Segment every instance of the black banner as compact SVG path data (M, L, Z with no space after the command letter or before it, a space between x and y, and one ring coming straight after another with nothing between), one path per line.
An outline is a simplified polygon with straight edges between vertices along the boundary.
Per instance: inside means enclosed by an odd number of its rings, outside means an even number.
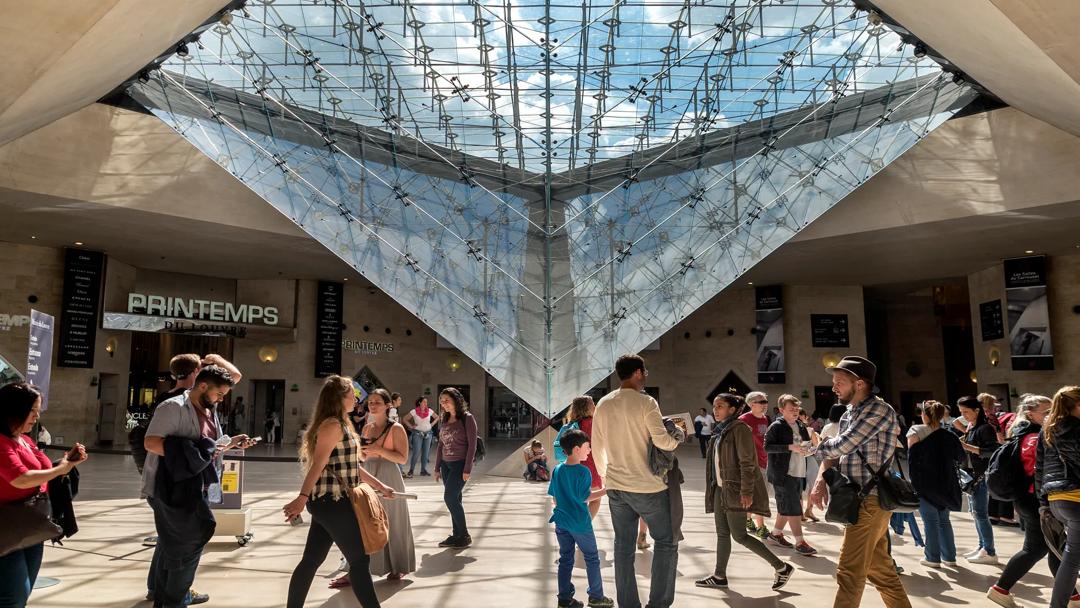
M1049 319L1045 256L1034 256L1022 258L1008 259L1003 261L1006 289L1006 296L1012 369L1017 371L1036 370L1053 370L1054 366Z
M786 383L783 324L782 285L755 287L755 305L756 313L755 332L757 347L756 355L758 384L782 384Z
M57 367L93 368L98 320L101 303L101 290L104 273L105 257L103 253L76 249L65 249L65 259L63 291L57 360Z
M990 341L1004 338L1004 320L1001 299L982 303L979 306L980 312L982 341Z
M335 282L318 281L317 304L315 365L315 377L324 377L340 373L341 369L342 326L343 314L343 284Z
M850 347L848 324L848 314L811 314L812 347L833 347L846 348Z

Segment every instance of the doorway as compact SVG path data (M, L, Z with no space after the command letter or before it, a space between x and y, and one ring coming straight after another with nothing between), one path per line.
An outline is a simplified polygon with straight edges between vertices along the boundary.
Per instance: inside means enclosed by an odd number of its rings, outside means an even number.
M253 406L252 417L248 425L255 432L263 437L265 443L275 445L281 445L285 427L284 422L285 380L252 380Z
M824 420L828 420L831 409L834 404L838 403L838 399L833 392L831 385L814 386L814 409L813 416Z
M118 403L118 396L123 395L119 390L119 376L115 374L101 374L98 386L99 414L97 443L102 446L113 446L116 429Z

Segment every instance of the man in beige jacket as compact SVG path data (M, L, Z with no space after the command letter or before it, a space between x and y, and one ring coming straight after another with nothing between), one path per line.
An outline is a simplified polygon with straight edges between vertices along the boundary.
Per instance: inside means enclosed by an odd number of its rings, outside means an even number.
M654 552L648 608L669 608L674 601L678 545L674 538L667 486L663 478L652 473L649 464L649 442L663 450L675 450L680 442L665 430L657 401L643 392L648 373L643 359L636 355L623 355L616 362L615 370L621 382L620 388L600 399L594 415L591 441L595 464L607 490L612 523L615 535L614 557L618 607L623 608L641 608L634 567L638 519L644 519L654 542Z

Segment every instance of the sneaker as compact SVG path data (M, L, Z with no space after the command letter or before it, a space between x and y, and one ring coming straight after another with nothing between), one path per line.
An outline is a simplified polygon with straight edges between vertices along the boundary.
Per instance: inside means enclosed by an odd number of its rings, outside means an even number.
M1007 608L1017 608L1018 605L1008 591L1006 591L995 585L990 588L987 593L987 598L1000 606Z
M578 599L572 598L566 601L560 600L558 602L558 608L582 608L586 605Z
M446 538L445 540L438 543L438 547L452 547L456 543L457 539L455 536L451 535Z
M963 555L964 559L970 559L977 556L983 549L980 547L968 553Z
M758 538L763 541L767 541L770 535L768 531L767 526L759 527L755 533Z
M756 534L758 531L758 527L756 526L751 518L747 518L745 524L746 529L748 533L752 534Z
M613 599L606 597L594 598L590 597L588 603L589 608L610 608L614 607L615 603Z
M187 605L193 605L202 604L208 602L210 596L207 594L201 594L193 589L189 589L187 597Z
M921 559L919 563L924 566L932 568L942 568L942 562L937 562L929 561L925 559Z
M404 474L404 478L409 479L413 478L414 474L412 471L410 471Z
M991 565L999 563L997 555L989 555L983 548L979 553L972 557L967 558L969 562L975 564L986 564Z
M649 549L651 545L648 541L645 533L639 533L637 539L637 549L643 551Z
M422 476L430 476L431 474L429 472L423 471L419 474Z
M147 547L155 547L158 540L158 536L151 536L143 539L142 546Z
M767 535L767 541L774 545L784 548L793 548L792 543L787 540L782 533L770 534Z
M897 564L896 563L894 559L893 562L897 575L905 573L905 569L901 566Z
M452 539L451 543L445 546L456 549L461 549L468 548L471 544L471 536L465 534L465 536Z
M695 585L698 587L718 589L724 589L728 588L728 579L714 575L695 581Z
M944 566L950 567L954 568L958 566L956 561L952 561L942 560L941 564Z
M782 569L775 572L774 582L771 588L775 591L780 589L785 586L793 574L795 570L792 564L786 563Z
M807 556L811 556L817 554L817 550L804 541L801 541L794 546L795 551L801 555Z

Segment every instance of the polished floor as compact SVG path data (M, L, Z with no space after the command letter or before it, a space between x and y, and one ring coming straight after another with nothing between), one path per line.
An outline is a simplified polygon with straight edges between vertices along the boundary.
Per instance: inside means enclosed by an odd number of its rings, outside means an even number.
M376 585L384 606L391 608L492 606L497 607L554 606L557 547L548 518L551 512L545 486L510 478L479 475L466 488L466 507L475 545L463 552L437 548L436 543L448 534L449 520L441 501L441 487L427 478L414 478L408 487L419 494L419 500L410 502L419 569L402 582L379 581ZM98 454L82 466L82 489L77 504L80 532L61 546L47 547L41 575L60 579L60 584L35 591L29 605L35 608L150 607L144 599L146 573L152 550L141 546L141 539L153 533L151 512L138 497L138 478L130 457ZM799 569L781 595L770 591L771 568L739 546L735 549L729 571L731 590L719 591L696 588L693 580L712 572L714 541L712 517L703 513L703 472L697 451L686 447L681 459L687 472L684 494L688 511L684 526L685 540L680 546L676 606L720 605L787 608L831 605L835 589L833 578L842 530L826 523L808 525L807 540L821 551L816 558L786 555ZM254 513L254 539L243 548L231 537L215 538L206 549L196 580L196 589L212 596L208 606L283 607L290 573L302 552L307 526L292 527L283 521L279 508L294 496L299 482L299 467L287 462L253 462L246 465L245 498ZM907 535L895 538L894 557L907 571L901 578L915 606L991 605L984 595L1002 567L961 563L957 569L929 570L918 563L921 553ZM349 591L328 590L326 576L339 564L335 549L314 582L307 607L358 607ZM1044 561L1013 590L1023 605L1046 605L1052 581ZM606 594L613 597L612 534L605 504L597 521ZM967 514L954 514L959 552L964 553L975 544L974 526ZM1006 558L1018 549L1021 536L1014 528L995 528L999 554ZM651 552L637 553L637 569L642 596L646 598ZM862 606L882 606L876 591L868 587ZM510 449L510 445L490 448L489 467ZM584 597L585 573L580 563L575 573L580 598Z

